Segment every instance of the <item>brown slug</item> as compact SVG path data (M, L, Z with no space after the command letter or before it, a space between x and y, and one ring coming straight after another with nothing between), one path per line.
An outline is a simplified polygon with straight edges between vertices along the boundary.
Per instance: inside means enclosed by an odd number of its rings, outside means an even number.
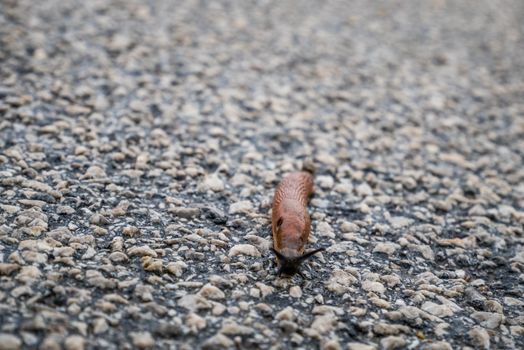
M311 220L307 209L307 205L310 197L313 193L313 171L305 167L303 171L292 173L284 177L275 190L272 207L272 217L273 251L277 257L279 268L279 275L283 274L291 276L297 273L303 276L299 270L299 267L302 262L316 253L323 250L323 248L304 253L305 248L310 232Z

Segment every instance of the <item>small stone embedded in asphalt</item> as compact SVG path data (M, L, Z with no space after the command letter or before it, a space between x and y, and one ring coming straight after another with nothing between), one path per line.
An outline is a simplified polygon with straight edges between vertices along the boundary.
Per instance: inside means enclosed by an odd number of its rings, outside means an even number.
M199 292L199 295L203 296L204 298L216 300L224 299L225 297L225 293L217 287L210 284L207 284L203 286Z
M82 336L78 335L71 335L66 338L64 342L64 346L66 350L83 350L85 347L85 340Z
M135 347L139 349L143 349L152 348L155 344L155 342L152 336L149 332L133 332L130 334L132 342Z
M440 317L444 317L453 316L454 312L453 311L449 306L442 304L438 304L428 301L421 306L421 309L435 316Z
M406 341L403 337L397 336L388 336L386 337L381 339L380 344L382 348L382 349L386 350L401 349L406 345Z
M524 184L523 161L524 34L520 25L524 16L522 0L507 0L497 7L490 0L377 2L311 1L230 2L219 0L205 7L198 1L97 1L20 0L1 2L0 20L0 349L79 349L102 348L251 349L302 348L366 350L379 349L524 349ZM326 250L303 263L304 278L278 276L271 231L271 198L283 175L305 168L315 171L313 195L308 206L312 230L305 251L323 246Z
M484 312L476 312L472 314L471 313L471 318L478 322L480 325L486 328L490 329L494 329L499 327L504 320L504 316L503 315L498 313Z
M228 255L231 257L234 257L239 255L243 255L256 257L260 257L261 255L259 251L253 245L247 244L240 244L233 246L230 250Z
M224 190L225 186L223 182L219 177L217 174L214 174L210 175L205 178L200 186L201 189L205 191L210 190L214 192L220 192Z
M22 341L16 336L12 334L2 333L0 333L0 349L5 350L16 350L21 349L22 345Z
M373 250L373 252L383 253L389 255L393 254L396 250L400 248L400 246L399 245L394 243L389 242L387 243L378 243Z
M291 297L296 298L300 298L302 295L302 291L300 287L298 286L294 286L290 288L289 293Z
M369 292L372 292L381 294L385 292L385 288L383 284L379 282L366 280L362 282L362 289Z
M348 350L376 350L377 348L377 346L372 344L359 343L355 342L351 342L347 344L348 346Z
M252 210L253 206L251 202L247 200L242 201L236 202L231 204L229 208L229 214L233 214L246 213Z
M199 208L205 214L203 215L214 223L218 225L224 225L228 222L228 217L224 212L217 208L211 205L204 205Z
M475 348L482 349L489 349L490 347L490 337L488 332L483 328L477 326L473 328L467 333L470 340L471 346L472 344Z

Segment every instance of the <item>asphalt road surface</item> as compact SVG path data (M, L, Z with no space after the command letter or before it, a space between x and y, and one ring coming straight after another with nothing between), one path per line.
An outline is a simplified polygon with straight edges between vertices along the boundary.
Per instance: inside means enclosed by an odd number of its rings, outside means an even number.
M523 349L524 343L524 1L460 1L60 1L0 0L0 349L133 349L138 348L231 349ZM283 175L300 168L307 158L316 164L315 194L309 206L313 231L307 249L326 247L302 268L306 277L279 278L271 251L270 208L274 188Z

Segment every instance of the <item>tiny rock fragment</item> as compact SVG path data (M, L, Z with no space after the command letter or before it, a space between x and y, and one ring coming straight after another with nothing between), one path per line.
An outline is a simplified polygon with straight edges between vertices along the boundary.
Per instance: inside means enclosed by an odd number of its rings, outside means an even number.
M212 285L208 283L202 287L198 294L206 298L216 300L220 300L225 298L225 296L224 292L217 287Z
M233 347L234 343L232 340L225 335L220 333L217 334L207 339L203 344L203 349L207 350L220 349L228 349L232 347Z
M133 226L127 226L123 228L122 233L124 236L133 237L139 234L140 234L140 230L137 227Z
M233 214L246 213L251 211L252 209L252 203L249 201L242 201L231 204L231 205L229 209L229 214Z
M20 269L20 265L16 264L8 263L0 263L0 275L9 275L14 272Z
M240 244L233 246L230 250L228 255L231 257L240 255L244 255L256 257L260 257L261 255L259 251L257 250L255 246L248 244Z
M103 178L107 177L107 176L103 168L102 168L98 166L94 165L89 167L81 178L84 179L96 179Z
M389 336L384 338L380 340L381 347L385 350L402 349L406 345L406 341L403 337L397 336Z
M216 173L211 175L207 176L201 184L200 183L199 189L205 191L209 190L215 192L219 192L223 191L225 187L223 182Z
M82 336L78 335L73 335L69 336L65 339L64 344L66 350L83 350L85 346L85 340Z
M385 288L383 284L379 282L366 280L362 282L362 289L366 290L365 291L377 293L382 294L385 292Z
M490 347L490 337L488 333L484 328L478 327L474 327L468 332L468 336L472 345L477 349L489 349Z
M12 334L2 333L0 333L0 349L5 350L16 350L21 349L22 343L22 341L16 336Z
M157 253L147 245L143 245L145 246L138 246L132 247L127 250L128 255L131 256L144 256L157 257Z
M302 291L300 287L301 286L294 286L290 288L289 293L291 297L296 298L300 298L302 295Z
M155 344L155 342L152 336L149 332L134 332L130 334L132 341L133 344L136 348L141 349L152 348Z

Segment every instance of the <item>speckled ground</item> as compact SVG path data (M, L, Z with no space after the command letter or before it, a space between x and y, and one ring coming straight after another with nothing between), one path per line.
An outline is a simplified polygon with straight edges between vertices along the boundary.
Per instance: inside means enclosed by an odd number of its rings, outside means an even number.
M516 349L524 347L524 2L520 1L236 1L57 1L1 0L0 5L0 349L234 348L239 349ZM308 247L328 248L303 267L307 278L276 278L268 216L274 188L283 174L300 168L306 159L312 159L317 167L316 192L310 206L313 233Z

